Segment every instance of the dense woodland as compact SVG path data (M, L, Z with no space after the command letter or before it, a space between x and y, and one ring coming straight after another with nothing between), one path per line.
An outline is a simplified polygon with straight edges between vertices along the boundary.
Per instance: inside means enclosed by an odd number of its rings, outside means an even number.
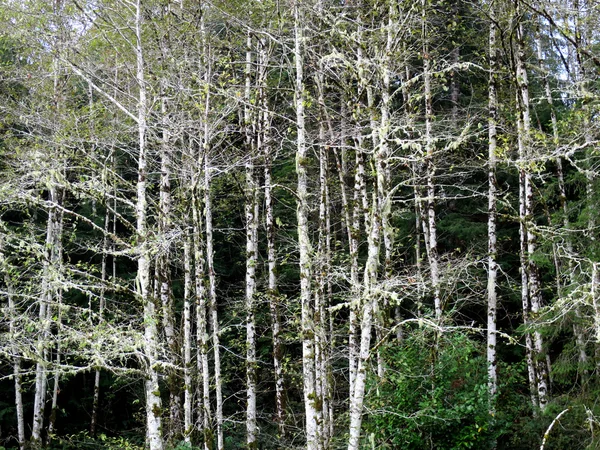
M600 82L600 4L591 0L3 0L0 15L0 449L206 449L600 449Z

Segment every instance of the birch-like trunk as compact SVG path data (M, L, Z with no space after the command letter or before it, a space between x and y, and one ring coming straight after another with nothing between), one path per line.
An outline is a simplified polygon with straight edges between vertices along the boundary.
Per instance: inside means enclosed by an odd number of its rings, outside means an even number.
M206 261L208 276L208 310L211 327L211 336L213 348L215 400L216 401L215 410L217 445L217 450L223 450L224 446L223 423L224 419L223 414L223 404L220 347L220 336L219 338L220 327L218 317L216 287L216 276L214 266L214 252L213 229L211 189L212 171L209 159L208 143L205 143L206 150L204 171L205 181L205 214L206 236ZM204 129L205 140L208 135L208 113L205 116L205 131ZM209 97L207 94L206 111L208 112L208 105Z
M556 157L557 173L557 178L561 207L563 214L563 228L567 232L565 238L565 245L568 255L568 277L571 285L575 285L575 269L572 258L574 249L572 240L569 233L570 225L562 158L558 153ZM559 133L557 117L552 95L548 71L545 62L541 39L541 33L538 31L536 38L536 43L538 59L538 64L543 74L544 84L544 89L547 102L550 108L553 144L555 150L559 149ZM585 378L589 375L587 368L588 357L585 347L585 337L584 332L581 327L581 312L578 304L574 304L574 311L575 320L573 324L573 332L576 339L576 343L579 354L579 362ZM560 299L563 295L562 288L562 281L561 264L556 260L557 282L557 295ZM558 257L555 243L553 243L555 258L559 258Z
M353 209L350 241L351 257L352 300L350 304L349 323L349 397L353 395L358 366L359 350L359 338L358 334L359 324L359 318L358 313L360 306L360 287L359 276L358 253L359 239L361 227L361 200L365 185L364 178L364 161L360 148L357 148L355 162L355 178L353 200Z
M368 236L368 254L364 272L363 285L363 303L360 330L360 345L354 389L350 398L350 420L348 450L358 450L359 448L365 390L369 357L371 348L370 347L373 319L377 297L375 290L380 256L380 232L381 226L380 213L376 195L374 193L370 220L371 226Z
M171 155L167 103L166 98L161 98L162 138L160 153L161 162L160 173L159 221L159 234L162 240L159 244L161 248L156 262L156 285L162 311L162 325L165 338L173 364L177 365L179 352L177 340L175 334L175 323L171 283L171 276L169 266L169 260L171 251L168 236L171 229L172 202L171 195ZM180 430L181 402L178 375L171 372L167 377L167 384L169 391L169 430L172 435L177 435Z
M149 257L150 251L147 241L147 203L146 194L147 160L146 138L148 106L144 68L144 57L142 43L142 27L143 17L141 0L137 0L135 4L136 60L137 64L136 77L139 90L138 107L138 143L139 147L138 162L137 198L135 209L136 219L136 228L138 243L138 265L136 283L136 290L144 309L144 353L147 373L145 382L146 404L147 437L150 450L162 450L164 446L163 442L161 413L162 405L157 367L158 359L158 346L159 340L157 326L157 317L155 304L151 294L150 283L150 262Z
M60 209L62 197L57 173L62 173L64 167L49 167L49 202L42 280L42 291L38 302L39 306L38 318L40 326L38 338L36 344L36 367L33 420L30 444L32 448L42 447L42 435L44 423L47 383L47 364L50 351L48 341L50 337L50 329L52 318L52 308L57 298L59 276L62 253L62 213ZM53 49L53 105L57 114L52 119L54 130L58 129L59 125L57 121L58 113L62 110L63 100L59 90L60 68L59 59L64 43L64 36L58 19L54 25L58 30L58 46ZM53 0L53 12L56 17L60 17L61 7L61 0ZM55 373L55 385L53 391L53 405L57 405L54 399L58 387ZM59 162L61 150L56 145L54 149Z
M105 286L107 279L107 254L109 250L108 247L108 235L110 232L110 212L107 207L104 220L104 234L102 247L103 249L101 267L101 287L99 297L99 304L98 315L101 321L104 314L106 289ZM100 395L100 384L101 372L100 368L95 369L93 397L93 402L90 429L90 435L95 436L97 427Z
M542 299L537 265L534 260L534 254L536 250L536 236L533 229L534 225L533 219L534 215L533 182L530 170L526 167L530 156L530 129L529 88L527 71L525 65L525 49L523 24L519 23L517 27L517 58L518 112L520 117L518 131L519 156L522 175L524 209L522 219L524 221L526 246L526 265L521 269L527 273L529 304L532 314L536 317L541 307ZM534 357L538 406L543 410L547 404L548 378L548 368L544 353L543 337L539 331L535 329L533 342L535 353Z
M246 284L245 288L246 314L246 440L248 449L254 449L257 445L256 389L257 379L255 306L256 284L256 272L258 245L258 201L256 184L255 180L254 153L256 149L256 123L253 123L253 115L250 108L251 98L252 50L252 37L248 32L246 43L245 91L244 126L246 136L246 155L245 170L246 174L245 197L246 255Z
M204 245L204 231L202 213L202 199L198 178L201 177L200 164L198 164L195 176L193 198L193 240L196 307L196 355L198 379L199 381L197 397L197 428L201 430L205 450L212 450L210 391L210 377L208 363L208 348L209 342L207 316L207 295L205 283L206 279Z
M312 268L308 215L309 211L308 198L308 158L305 125L305 105L303 47L304 43L303 29L304 23L300 8L300 0L295 0L293 5L294 19L294 54L296 74L296 81L294 92L297 136L296 147L297 199L297 220L300 274L302 360L303 370L303 395L305 410L305 422L306 444L307 450L317 450L319 439L317 435L317 405L318 401L315 386L315 329L311 290Z
M427 0L422 0L422 19L423 59L424 95L425 101L425 135L424 135L426 155L426 172L427 194L426 210L427 214L427 231L426 235L431 282L434 298L435 319L439 322L442 316L442 306L440 294L440 285L439 262L437 246L437 231L435 205L435 168L434 153L435 147L432 134L433 110L431 82L431 56L429 53L429 37L427 23Z
M183 432L184 440L187 444L191 444L191 434L193 431L193 413L192 409L193 399L192 360L192 292L193 288L192 277L192 254L191 237L189 233L189 229L186 222L184 234L184 253L183 257L184 273L183 335L183 354L184 384L183 388L184 392L184 402L183 406L184 418L184 427Z
M22 389L21 359L19 350L15 344L12 350L14 356L12 362L15 393L15 406L17 419L18 443L20 450L25 450L26 446L25 437L25 428ZM13 285L9 274L2 237L0 237L0 266L4 272L4 280L6 288L8 301L9 329L9 338L12 342L16 340L17 324L15 323L18 316L17 308L14 300Z
M488 297L487 324L487 354L489 410L492 416L495 412L495 398L497 391L497 358L496 354L497 336L497 273L498 269L497 262L497 198L496 179L497 117L497 46L497 30L495 10L495 5L491 4L490 11L489 50L489 66L490 74L489 79L488 102L489 115L488 120L488 245L488 269L487 292Z
M283 371L280 308L276 270L275 224L273 210L272 175L272 158L270 145L265 142L264 149L264 153L265 167L264 171L265 185L264 191L265 205L265 221L267 244L268 282L268 291L272 328L273 350L273 359L275 379L275 392L276 420L278 427L279 438L283 438L285 433L284 380ZM265 117L265 133L268 128L268 117ZM269 114L265 111L265 115Z
M271 121L266 91L266 86L261 86L260 103L262 107L260 136L262 136L262 149L264 161L264 192L265 224L267 247L268 296L272 328L273 350L273 360L275 380L275 414L279 437L282 438L286 435L285 422L284 383L282 351L280 300L276 273L277 267L275 238L276 234L273 206L272 171L273 151L271 143L270 131ZM261 45L259 55L261 70L265 72L261 77L264 83L268 60L266 40L261 40Z

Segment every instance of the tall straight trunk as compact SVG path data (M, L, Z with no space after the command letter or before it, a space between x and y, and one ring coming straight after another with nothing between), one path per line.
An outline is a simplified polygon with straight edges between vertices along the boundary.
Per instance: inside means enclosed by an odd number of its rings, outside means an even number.
M600 345L600 302L598 288L600 281L600 274L598 268L599 263L592 263L592 268L590 288L590 294L594 311L594 327L595 341L596 345Z
M222 384L220 353L220 342L219 333L220 327L218 318L216 288L216 277L214 267L214 251L212 211L211 182L212 177L208 151L205 157L205 214L206 236L206 260L208 276L208 311L210 318L214 366L215 406L216 433L217 439L217 450L223 450L224 446L223 423L223 407ZM205 136L207 136L208 128L207 122L205 127Z
M50 170L49 189L49 205L46 231L45 252L43 266L42 291L38 303L39 307L38 318L40 326L39 336L36 345L36 367L33 420L30 447L35 448L42 446L42 436L44 421L47 384L47 360L49 356L48 342L52 317L52 308L57 296L56 280L62 255L62 211L56 206L61 206L62 192L54 170ZM57 114L52 118L54 131L58 129L57 118L63 107L63 100L59 89L60 69L59 58L64 40L61 25L58 21L54 24L58 30L58 44L53 50L54 54L53 63L53 105ZM53 12L57 18L60 14L62 7L60 0L53 0ZM54 149L60 162L60 148L56 147ZM57 388L55 376L55 392ZM58 169L62 173L62 167Z
M525 176L524 171L521 167L519 170L519 218L520 254L521 293L523 316L523 324L526 329L530 327L530 307L528 283L527 258L526 232L525 219L526 215L525 200ZM535 412L539 406L537 390L536 371L534 364L534 353L532 337L530 331L525 330L526 352L526 357L531 401ZM521 127L519 118L518 117L519 127Z
M380 120L378 131L378 147L376 147L375 156L377 167L376 173L377 193L377 199L381 222L384 251L384 263L383 272L386 280L390 280L392 276L393 229L390 220L392 201L390 189L390 166L388 137L391 125L390 118L391 84L390 59L393 50L396 26L396 5L391 1L388 11L388 16L386 45L381 66L382 76L381 102L379 110ZM380 313L379 322L380 327L377 336L379 347L383 338L383 331L389 324L390 306L386 296L383 303L383 309ZM377 352L378 364L378 377L384 377L384 366L382 353L378 348Z
M25 450L26 446L25 437L25 427L23 403L22 388L21 359L19 350L16 345L12 350L14 356L12 361L13 371L12 375L14 380L15 396L15 405L17 422L18 440L19 450ZM7 292L8 304L9 328L9 338L12 342L16 337L17 327L15 321L18 316L17 308L14 301L13 284L8 271L7 263L2 239L0 236L0 263L4 273L4 280Z
M198 408L202 413L198 415L198 421L202 430L205 450L212 450L214 443L214 431L212 427L212 419L210 395L209 350L210 337L209 332L209 324L212 330L215 377L215 394L220 396L220 350L218 340L218 321L215 328L212 317L216 315L216 293L213 262L212 211L210 191L209 154L209 128L208 117L210 109L210 72L209 49L205 26L205 13L201 10L200 23L201 45L201 65L199 69L202 75L203 89L203 107L196 168L194 221L196 242L195 243L196 291L197 367L202 379L202 388L198 398ZM216 397L216 410L215 415L218 422L222 399ZM217 441L222 437L220 423L217 427ZM204 223L201 219L204 213ZM202 10L207 7L201 5Z
M246 419L246 440L248 449L254 449L257 445L257 421L256 412L257 379L255 306L256 284L256 267L258 259L258 199L255 178L254 160L256 145L256 123L253 119L253 115L250 108L251 96L252 50L252 37L248 32L246 44L245 95L246 104L244 108L244 126L246 137L246 160L245 167L246 175L245 198L246 254L246 379L247 386Z
M264 211L267 248L267 294L271 319L273 347L273 362L275 381L275 415L279 438L283 438L286 434L285 423L284 382L282 352L280 297L278 290L277 276L276 245L276 232L273 205L272 173L273 153L270 131L271 125L271 117L267 95L266 79L268 67L268 50L266 38L261 38L259 51L260 87L259 101L260 109L258 122L259 126L259 135L261 140L262 154L264 162Z
M184 253L183 257L184 273L183 335L183 341L184 397L183 411L184 413L184 427L183 432L184 440L187 444L191 444L191 436L193 429L193 413L192 409L193 397L192 364L192 291L193 287L192 278L192 248L188 225L186 222L184 233Z
M525 65L525 49L523 24L519 23L517 27L517 56L518 112L520 117L518 131L519 156L521 161L521 167L523 187L524 213L522 218L525 227L526 253L526 265L521 269L527 273L529 304L532 313L535 317L541 308L542 298L537 265L534 260L534 254L536 250L536 236L533 230L534 224L533 219L534 215L533 180L530 171L525 167L530 155L530 128L529 89L527 71ZM539 330L534 330L535 367L537 396L540 409L544 409L547 403L547 392L548 368L544 353L543 339Z
M146 378L145 383L147 435L150 450L162 450L164 446L163 442L161 413L162 403L159 384L159 377L156 366L158 362L158 338L156 306L151 294L150 283L150 262L149 257L150 251L147 241L147 203L146 194L147 160L146 140L148 105L144 69L144 57L142 45L142 26L143 18L141 0L136 0L135 30L136 34L136 78L139 90L138 107L138 144L139 148L138 161L137 199L135 210L136 218L136 228L138 243L138 265L136 283L136 290L144 309L144 355L146 359Z
M571 286L575 284L575 269L572 258L574 248L572 240L569 233L570 225L563 166L562 156L556 155L557 177L561 207L563 214L563 228L567 233L565 237L565 244L568 255L568 275ZM543 74L546 100L550 108L553 144L556 151L559 147L559 133L557 117L552 95L548 71L545 62L541 39L541 33L538 31L536 38L536 43L538 58L538 64ZM576 343L579 354L579 362L585 377L589 374L587 368L588 357L585 347L585 339L584 332L581 327L581 313L578 303L574 307L575 320L573 324L573 332L576 339ZM563 295L562 288L562 274L560 270L560 263L556 260L557 278L557 295L560 299ZM558 257L556 249L554 249L554 254Z
M379 206L377 201L376 194L373 195L370 223L371 227L368 236L368 253L364 271L363 286L363 303L360 328L360 345L354 389L350 398L350 420L348 450L355 450L359 449L367 371L368 361L371 349L370 345L375 305L378 300L375 285L377 281L380 253L380 235L381 223Z
M205 450L212 450L210 391L210 378L208 362L208 349L209 343L207 313L207 295L205 281L206 277L204 243L204 230L202 212L202 197L198 179L201 175L200 165L198 164L194 190L192 194L193 200L193 237L194 267L196 306L196 327L197 339L196 346L197 352L196 356L199 385L197 399L197 426L201 431Z
M169 267L170 249L168 237L171 227L172 204L171 193L171 155L167 103L166 98L161 98L162 138L160 153L161 162L160 173L159 220L159 233L163 241L160 244L161 248L156 263L156 287L162 310L162 325L166 342L170 352L170 357L174 359L172 363L177 366L179 352L177 340L175 334L175 324L171 283L171 276ZM167 383L169 391L169 413L170 433L176 435L180 430L181 402L178 375L171 372L167 377Z
M267 244L268 280L268 293L271 317L273 346L273 359L275 379L275 392L276 420L278 428L279 437L283 438L285 434L284 380L283 372L281 326L279 298L276 269L275 224L273 210L272 175L272 163L271 146L267 143L264 144L264 156L265 166L264 171L265 185L264 189L265 207L265 221ZM268 128L268 113L265 107L265 125L264 129L266 134Z
M210 93L210 67L207 63L205 74L206 92L204 105L203 132L204 164L204 203L206 235L206 261L208 277L208 311L211 329L211 338L213 347L215 406L216 435L217 439L217 450L224 450L224 443L223 424L224 420L223 411L223 394L221 369L220 342L220 329L217 306L216 279L214 264L214 251L212 205L211 187L212 183L212 167L210 159L209 115L211 98ZM203 51L208 60L209 51L205 34L204 21L202 21L202 35L204 36Z
M101 287L99 297L99 304L98 315L101 321L104 313L106 289L107 275L107 255L109 250L108 239L108 235L110 232L110 216L111 214L109 208L106 208L104 223L104 234L102 246L103 250L101 266ZM93 400L92 413L91 417L90 432L92 436L96 435L98 421L98 417L100 394L100 387L101 371L99 367L95 371L94 381Z
M360 148L357 146L355 161L355 178L353 200L353 208L350 246L351 252L351 268L352 294L352 300L350 304L349 323L349 397L353 395L358 366L359 350L359 338L358 334L359 324L360 288L358 260L358 250L361 225L360 218L362 209L361 200L365 184L364 179L364 160Z
M184 402L183 406L184 420L183 439L188 444L192 445L192 434L195 430L194 423L194 381L200 381L201 371L195 371L192 357L193 343L193 319L196 269L194 257L201 254L197 244L196 227L196 209L194 187L187 190L185 198L187 202L191 203L192 211L192 217L185 217L183 223L183 237L184 241L183 248L184 289L183 308L183 344L182 348L184 384L183 388L184 394ZM195 154L192 139L185 134L182 138L183 150L181 156L182 167L192 167L191 172L195 172ZM183 177L184 182L189 186L193 186L199 175L190 173ZM198 415L202 416L201 408L198 408ZM194 380L194 374L199 378Z
M426 208L427 212L427 231L426 235L432 288L434 297L435 320L440 321L442 316L442 306L440 294L440 286L439 263L437 244L437 231L435 207L435 168L434 153L435 147L432 134L433 111L431 81L431 74L429 46L429 37L427 23L427 0L422 0L422 21L423 57L424 94L425 102L425 132L426 166L427 200Z
M317 398L319 399L318 418L320 445L325 448L329 439L328 434L330 421L328 416L330 400L328 395L329 391L328 375L329 355L329 340L327 334L329 319L328 309L327 276L329 272L329 264L328 243L330 239L330 223L328 215L328 208L329 196L327 180L328 174L328 161L326 147L325 117L321 113L319 129L319 223L317 255L317 266L315 270L316 287L314 296L315 309L315 377ZM321 78L319 92L319 104L323 105L323 81Z
M496 179L497 117L497 84L496 80L498 67L497 56L497 30L495 10L495 5L492 4L490 10L489 51L489 67L490 71L488 97L488 108L489 112L488 123L488 248L488 269L487 292L488 298L487 319L487 354L489 411L492 416L495 411L495 398L497 391L497 358L496 354L497 336L497 273L498 269L497 260L497 198Z
M311 292L312 267L308 217L309 210L308 199L308 157L306 141L305 120L305 95L304 91L303 32L304 21L300 9L300 0L295 0L293 8L294 14L294 54L296 74L296 80L294 95L297 135L296 152L297 194L297 223L298 233L300 276L302 356L303 374L303 395L305 410L305 420L306 446L307 450L318 450L317 421L317 400L315 385L315 366L314 315Z
M60 390L61 358L61 345L62 317L62 307L63 295L62 288L58 287L55 292L56 314L56 333L55 338L56 342L55 353L55 368L53 376L53 387L51 405L48 427L48 435L52 437L55 433L56 419L58 412L58 395ZM63 257L62 240L64 216L62 208L57 214L57 222L56 227L58 231L56 237L56 259L55 263L57 274L60 279L62 272L62 263ZM64 189L60 189L59 205L64 205ZM49 316L53 315L50 311Z

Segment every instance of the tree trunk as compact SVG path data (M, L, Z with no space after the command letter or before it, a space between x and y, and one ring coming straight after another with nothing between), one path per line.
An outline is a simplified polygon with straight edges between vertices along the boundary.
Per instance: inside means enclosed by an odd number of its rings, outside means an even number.
M136 284L136 290L144 309L144 353L147 371L145 383L147 431L149 450L163 450L162 423L161 417L162 407L157 369L158 357L158 336L156 307L151 295L149 249L147 241L147 210L146 189L147 167L146 141L148 105L144 71L144 57L142 47L142 11L141 0L136 0L135 30L136 34L136 54L137 68L136 77L139 89L138 110L138 128L139 142L137 193L137 199L135 211L137 221L136 226L138 245L138 266Z
M267 243L268 281L268 292L272 326L273 352L273 359L275 379L275 388L276 420L278 427L279 437L283 438L285 434L284 382L282 361L281 323L280 318L279 297L276 273L275 226L273 211L272 182L272 175L271 171L272 163L271 146L265 142L264 149L265 170L264 174L265 180L264 196L265 198L265 215ZM264 129L266 134L268 128L268 112L265 112L265 125Z
M183 352L184 374L184 428L183 432L184 440L187 444L191 444L191 435L193 431L193 414L192 407L193 401L192 360L191 356L192 350L192 290L193 288L191 266L192 248L188 224L185 222L184 241L184 294L183 317Z
M527 273L529 304L532 314L536 317L541 307L542 299L537 265L534 260L534 254L536 250L536 236L533 229L534 224L533 182L530 171L525 167L530 156L530 127L529 90L527 72L525 65L525 49L523 24L519 23L517 27L517 72L518 100L517 105L520 118L518 130L519 152L522 174L524 209L521 220L524 221L526 246L526 265L521 269ZM543 339L539 330L535 330L533 343L535 351L536 379L537 396L540 409L544 409L547 403L547 392L548 368L544 353Z
M162 325L167 346L170 351L170 357L175 366L178 362L179 349L175 334L175 324L171 283L171 276L169 266L170 252L169 233L172 227L171 222L172 209L171 188L171 154L168 117L167 101L164 97L161 101L162 129L160 183L159 212L159 234L161 238L159 251L156 263L156 284L162 310ZM177 374L171 372L167 377L167 384L169 391L169 430L172 435L176 435L180 432L181 400Z
M372 202L371 227L368 236L368 254L364 273L363 286L363 301L360 336L360 345L354 389L350 398L350 421L348 450L358 450L359 448L365 390L367 374L373 320L373 314L377 300L376 286L380 252L380 230L381 224L379 207L375 193Z
M300 259L301 325L303 380L303 394L305 410L305 421L306 443L307 450L317 450L319 439L317 435L317 398L315 386L315 334L314 312L311 296L312 267L308 217L309 210L308 199L308 157L306 141L305 122L304 68L303 57L303 28L304 24L300 8L300 0L295 0L293 8L294 16L294 54L296 74L296 80L294 96L296 115L297 140L296 153L297 193L297 216L298 240Z
M488 100L489 115L488 120L488 251L488 269L487 292L488 297L487 326L487 353L489 409L491 416L495 414L497 387L497 358L496 354L497 336L497 269L497 233L496 229L497 219L496 159L497 137L496 125L497 121L497 85L496 81L497 73L497 30L495 10L493 3L490 8L489 55L489 66L490 70Z
M244 110L244 126L246 137L246 158L245 167L246 175L245 198L246 252L246 374L247 389L246 418L247 447L253 450L257 445L257 422L256 399L257 379L255 306L256 284L256 267L258 259L258 199L255 178L254 160L256 146L255 125L250 107L251 99L252 45L252 38L248 32L246 46L245 99L246 103Z
M435 148L432 133L433 109L431 83L431 75L429 47L429 37L427 23L427 15L426 0L422 0L422 22L424 87L425 107L425 142L426 156L427 208L427 231L426 235L432 288L434 297L434 308L436 321L440 322L442 315L442 306L440 292L439 260L437 246L437 231L435 207L435 171L434 152Z
M17 419L18 443L20 450L25 450L26 446L25 437L25 428L23 402L22 389L21 360L20 351L16 345L12 351L14 355L12 363L13 367L13 373L15 392L15 406ZM6 260L2 238L0 236L0 261L1 267L4 273L4 279L7 291L9 324L9 339L12 341L16 339L17 326L14 321L18 316L17 309L14 300L12 281L10 278L8 264Z
M208 363L208 352L209 338L207 330L207 294L205 284L205 259L203 238L202 203L199 185L201 174L200 165L198 161L197 172L195 176L193 198L193 211L194 233L193 232L195 290L196 298L196 323L197 341L196 345L197 353L197 368L199 384L197 399L197 426L201 431L205 450L212 450L210 394L210 377Z

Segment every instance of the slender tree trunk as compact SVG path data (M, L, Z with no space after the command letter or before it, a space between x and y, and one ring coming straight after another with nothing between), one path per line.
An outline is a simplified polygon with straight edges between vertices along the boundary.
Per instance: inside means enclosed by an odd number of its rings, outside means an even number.
M373 315L377 298L375 287L377 280L380 252L380 230L381 226L380 213L375 193L372 201L371 228L368 235L368 254L365 266L363 285L363 306L362 310L358 364L354 389L350 398L350 422L348 450L358 450L359 448L365 390L367 374L373 320Z
M559 154L556 158L557 172L557 177L561 207L563 214L563 227L566 232L565 243L568 256L568 276L572 286L575 282L575 269L571 256L574 250L572 240L568 231L570 227L569 214L564 177L564 173L562 161L562 157ZM541 35L539 29L536 38L536 45L537 49L539 66L543 74L546 99L550 108L553 140L554 149L558 150L559 146L559 136L558 123L551 90L550 82L544 56L541 39ZM576 343L579 353L579 362L584 374L584 379L588 377L589 373L587 369L587 364L588 358L585 347L585 339L584 332L581 327L581 313L578 303L574 307L574 312L575 320L573 324L573 332L576 338ZM559 298L563 296L562 287L562 275L560 269L560 263L557 259L556 265L557 275L557 294ZM554 246L554 254L558 257L555 244Z
M257 413L256 409L257 383L256 339L255 306L256 284L256 268L258 260L258 200L255 176L254 160L256 145L256 124L253 120L253 115L250 108L251 98L252 44L252 37L248 32L246 46L245 100L244 115L244 125L246 137L246 161L245 165L246 175L245 197L246 247L246 377L247 387L246 418L247 448L254 449L257 445Z
M215 410L217 445L217 450L223 450L224 446L223 423L224 419L223 414L223 402L220 349L220 327L218 318L216 284L216 276L214 266L214 252L213 229L211 188L212 180L212 167L210 163L209 145L208 141L209 131L208 114L210 97L208 89L205 106L204 135L204 145L206 153L204 161L205 191L205 199L206 251L206 260L208 276L208 309L211 325L211 335L213 347L214 371L215 399L216 403Z
M529 158L530 132L529 91L527 72L525 65L525 49L523 24L519 23L517 27L517 66L518 104L520 120L520 126L518 130L519 152L522 176L524 208L522 220L524 221L526 245L526 265L521 269L527 272L529 303L532 314L536 317L541 307L542 299L537 265L534 260L534 254L536 250L536 236L533 229L534 225L533 181L530 172L525 166ZM544 356L544 348L543 339L539 330L535 330L533 343L535 351L536 378L537 396L540 409L544 409L547 403L547 391L548 369L546 360Z
M13 367L13 375L15 391L15 405L17 420L18 444L20 450L25 450L26 446L25 435L25 427L23 403L22 388L21 359L19 350L16 346L13 350L14 355L12 363ZM18 315L17 309L15 304L12 283L8 270L2 238L0 236L0 260L4 274L4 279L7 291L8 303L9 327L10 340L16 340L17 326L15 322Z
M147 160L146 139L148 106L144 70L144 57L142 47L142 9L141 0L136 0L136 9L135 27L136 35L136 52L137 68L136 77L139 89L138 110L138 129L139 141L138 170L136 216L137 221L136 228L138 240L138 266L136 284L137 293L144 307L144 347L147 369L145 384L146 402L147 435L150 450L163 450L163 443L161 414L162 406L157 368L158 358L158 342L157 317L155 303L151 296L149 250L147 240L147 203L146 194Z
M201 430L205 450L212 450L212 445L210 395L210 380L208 362L208 348L209 342L207 316L207 295L205 283L205 259L203 238L204 238L202 214L202 204L199 180L201 176L200 163L198 163L197 170L195 177L193 197L194 247L194 268L196 301L197 363L198 378L200 382L197 397L197 427Z
M104 225L103 250L101 266L101 282L102 286L100 290L98 315L101 321L104 313L106 289L105 287L107 279L107 254L109 250L108 247L108 235L110 231L110 212L108 207L105 214ZM96 435L98 421L98 417L100 394L100 387L101 371L99 367L95 371L94 381L93 400L92 413L91 417L90 432L92 436Z
M294 54L296 74L295 95L296 124L297 132L296 164L297 182L297 221L300 262L301 314L302 358L303 372L303 392L305 411L305 426L307 450L317 450L319 439L317 435L317 405L318 401L315 386L315 334L314 312L311 296L312 267L308 217L309 210L308 199L308 157L306 141L305 120L304 68L303 57L303 29L304 23L300 8L300 0L295 0L293 8L294 16Z
M489 113L488 122L488 253L488 270L487 293L488 297L487 344L488 384L489 410L491 415L495 415L496 405L495 397L497 393L497 358L496 354L497 336L497 258L497 198L496 179L497 117L497 85L496 81L497 75L497 30L495 10L495 5L493 3L490 8L489 55L490 76L489 81L488 104Z
M160 244L161 248L156 263L156 284L162 310L162 324L166 343L170 351L170 357L174 359L173 363L177 365L179 350L175 332L175 324L171 283L171 276L169 266L169 260L171 251L168 237L171 227L172 216L171 181L171 155L167 103L167 99L161 99L162 128L160 183L159 212L159 234L162 240ZM174 373L170 373L167 378L167 383L169 390L169 413L170 433L175 436L180 430L181 402L178 376Z
M278 427L279 437L283 438L285 434L284 384L283 369L280 312L278 287L277 283L276 268L275 225L273 210L272 183L272 175L271 171L272 163L271 146L265 142L264 149L265 170L264 174L265 182L265 189L264 193L265 201L265 214L267 245L268 277L268 290L272 327L273 349L273 359L275 378L275 386L276 420ZM268 128L268 112L265 112L265 123L264 129L266 134ZM267 110L265 101L265 111Z
M431 75L429 47L429 37L427 23L427 0L422 0L422 18L424 89L425 105L425 135L427 194L427 230L426 237L428 245L428 252L430 269L430 273L434 299L435 318L439 322L442 316L442 306L440 294L440 285L439 262L437 246L437 231L435 205L435 170L434 153L435 147L432 134L433 111L431 81Z
M192 280L191 261L192 253L191 238L188 225L185 222L184 241L184 253L183 257L184 269L184 294L183 317L183 352L184 374L184 384L183 388L184 392L184 431L183 429L184 440L187 444L191 444L191 436L193 429L193 413L192 409L193 399L192 364L192 293L193 285Z

